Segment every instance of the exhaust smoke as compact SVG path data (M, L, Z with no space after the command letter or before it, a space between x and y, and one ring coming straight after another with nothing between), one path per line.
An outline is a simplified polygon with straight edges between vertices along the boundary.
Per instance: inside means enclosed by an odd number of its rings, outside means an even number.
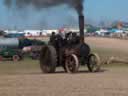
M21 9L25 10L25 8L31 7L29 8L33 7L37 9L37 11L42 9L44 8L48 8L61 5L66 5L70 7L71 8L75 9L79 17L79 23L80 35L82 39L83 42L84 30L84 20L83 11L84 7L83 9L83 4L84 0L4 0L4 2L5 6L6 6L10 9L16 7L16 9L18 12L20 8ZM42 19L41 17L40 20ZM44 23L43 25L45 25Z
M32 6L38 9L47 8L51 7L65 4L69 6L70 7L75 9L79 15L80 15L84 14L82 13L83 11L83 1L85 0L4 0L5 5L9 8L11 8L11 6L15 6L14 5L19 8L23 8L30 5L31 6Z

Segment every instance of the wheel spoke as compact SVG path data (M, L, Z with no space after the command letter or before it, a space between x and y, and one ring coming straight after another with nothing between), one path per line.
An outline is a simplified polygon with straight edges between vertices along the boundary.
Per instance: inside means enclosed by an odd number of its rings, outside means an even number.
M92 72L94 72L98 70L99 68L99 63L100 65L99 61L100 63L100 59L97 54L91 54L89 58L88 65L89 70Z
M73 72L77 71L78 67L78 59L76 55L71 55L71 56L67 58L66 64L67 72L73 73Z

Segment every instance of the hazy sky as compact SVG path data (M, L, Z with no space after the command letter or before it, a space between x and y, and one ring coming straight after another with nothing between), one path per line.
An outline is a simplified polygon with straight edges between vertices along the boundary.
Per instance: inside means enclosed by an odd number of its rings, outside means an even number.
M6 8L3 3L3 0L0 0L0 28L7 28L14 29L12 28L25 29L29 29L34 28L32 29L45 28L59 28L59 27L68 25L72 26L77 25L77 16L76 11L70 8L65 5L47 9L39 10L41 11L36 11L34 8L30 7L24 10L19 10L17 11L15 7L11 9ZM119 20L128 21L128 14L127 10L128 8L127 3L128 5L128 0L85 0L84 4L85 10L84 9L84 14L86 17L87 22L93 23L97 23L101 21L112 21Z
M86 1L84 5L86 9L85 8L86 16L95 20L99 20L98 21L102 18L104 19L117 20L127 20L128 22L128 11L127 13L128 5L128 0L84 0Z

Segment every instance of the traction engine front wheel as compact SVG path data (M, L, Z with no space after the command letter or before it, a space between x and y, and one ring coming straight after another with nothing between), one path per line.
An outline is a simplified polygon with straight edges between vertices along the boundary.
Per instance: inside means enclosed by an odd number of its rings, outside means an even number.
M78 57L74 54L72 54L68 56L65 61L65 67L67 72L70 73L74 73L78 71L79 66L79 62Z
M90 72L96 72L100 71L100 57L96 54L93 53L89 55L88 59L87 66Z

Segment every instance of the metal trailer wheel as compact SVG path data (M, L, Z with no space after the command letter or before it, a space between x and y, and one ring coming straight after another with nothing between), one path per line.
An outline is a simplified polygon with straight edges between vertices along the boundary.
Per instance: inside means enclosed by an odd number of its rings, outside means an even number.
M40 67L43 73L54 73L56 68L57 62L57 56L55 48L53 46L47 45L49 46L43 46L41 51L40 58Z
M70 73L74 73L78 71L79 66L79 62L78 58L75 54L71 54L73 55L68 56L65 61L65 67L67 72Z
M12 57L13 61L19 61L20 59L19 55L15 55Z
M100 71L100 58L97 54L93 53L89 55L88 59L87 66L90 72L96 72Z

